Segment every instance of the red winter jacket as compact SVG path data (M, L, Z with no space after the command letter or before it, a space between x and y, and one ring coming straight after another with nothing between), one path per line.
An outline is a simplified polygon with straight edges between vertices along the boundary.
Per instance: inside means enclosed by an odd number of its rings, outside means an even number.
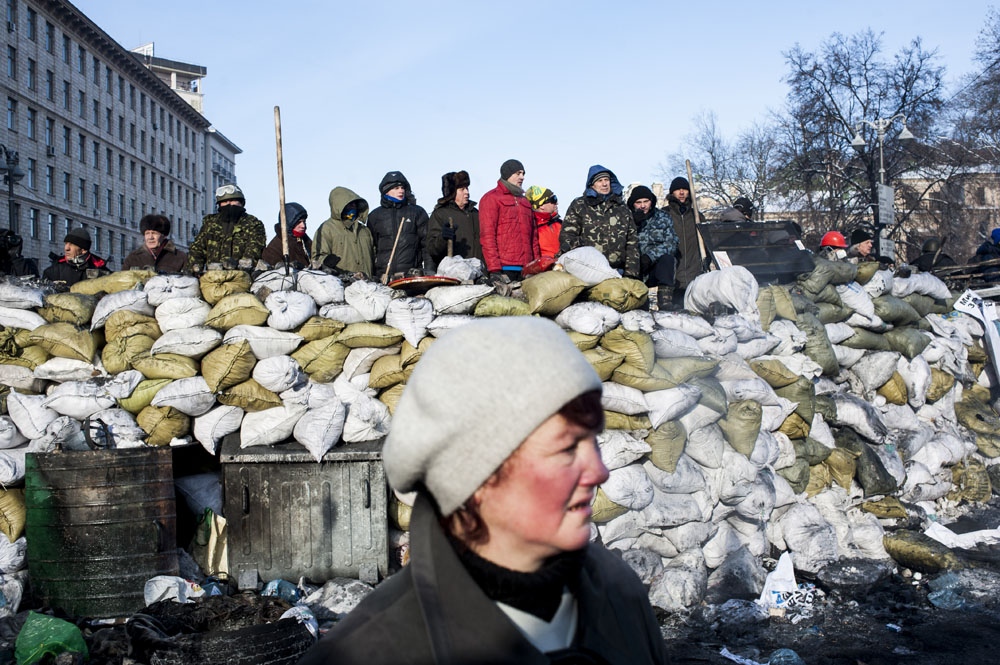
M517 266L522 267L541 256L538 234L530 204L524 196L514 197L502 181L498 180L498 186L484 195L479 204L480 238L487 270L491 272L502 270L503 266Z
M557 214L534 211L534 215L536 223L539 244L542 257L555 258L559 253L560 248L559 237L562 224L562 220Z

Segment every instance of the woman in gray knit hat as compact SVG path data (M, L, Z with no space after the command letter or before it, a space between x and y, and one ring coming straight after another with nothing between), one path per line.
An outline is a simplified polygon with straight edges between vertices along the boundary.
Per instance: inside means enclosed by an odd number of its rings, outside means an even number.
M590 541L592 503L597 487L608 478L595 438L603 427L600 379L563 330L550 321L533 317L509 317L473 322L448 333L424 353L398 404L384 449L384 467L395 490L417 492L410 527L410 563L365 599L299 662L308 664L451 663L666 663L665 646L642 584L622 559Z

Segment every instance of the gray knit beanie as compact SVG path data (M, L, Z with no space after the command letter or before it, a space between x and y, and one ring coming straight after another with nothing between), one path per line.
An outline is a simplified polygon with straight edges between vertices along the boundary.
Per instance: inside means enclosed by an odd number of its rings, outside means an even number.
M519 171L524 171L523 165L519 160L513 159L507 159L501 166L500 175L503 180L507 180L514 174Z
M538 426L575 398L587 392L601 389L601 379L563 330L550 320L527 316L495 318L469 323L446 334L425 352L409 380L396 409L383 450L384 467L391 486L404 493L423 485L432 494L444 516L456 510L486 481Z

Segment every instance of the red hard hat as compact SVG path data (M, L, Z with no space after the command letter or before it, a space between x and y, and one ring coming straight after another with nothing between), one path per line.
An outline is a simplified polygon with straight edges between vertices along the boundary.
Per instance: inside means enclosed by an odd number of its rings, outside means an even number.
M822 247L829 246L841 248L845 248L848 246L845 237L840 232L834 231L829 231L822 238L820 246Z

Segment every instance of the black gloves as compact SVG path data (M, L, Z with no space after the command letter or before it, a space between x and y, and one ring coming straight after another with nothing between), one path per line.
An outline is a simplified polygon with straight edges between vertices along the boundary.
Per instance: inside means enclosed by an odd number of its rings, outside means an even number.
M648 255L642 254L640 257L640 273L644 275L648 274L653 264L653 262Z
M456 231L454 227L449 225L444 225L441 229L441 235L442 239L447 240L454 240L456 237Z
M338 270L337 266L341 260L339 256L333 254L329 254L323 261L323 266L332 270Z

